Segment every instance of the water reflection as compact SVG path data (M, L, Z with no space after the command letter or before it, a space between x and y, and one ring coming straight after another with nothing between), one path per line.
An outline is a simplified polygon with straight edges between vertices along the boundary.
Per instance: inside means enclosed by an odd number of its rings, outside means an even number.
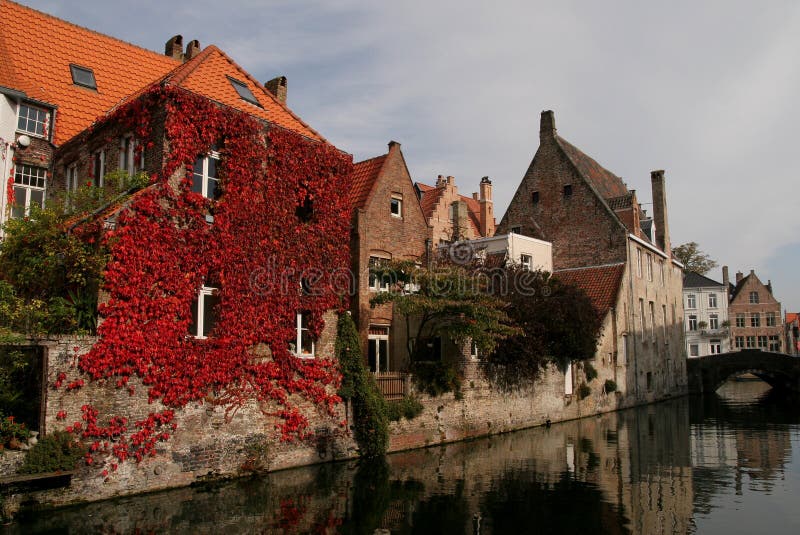
M263 478L232 482L209 488L185 489L94 504L41 514L31 513L3 530L8 533L157 532L182 533L484 533L736 533L748 527L747 512L761 530L799 532L791 496L800 490L800 460L792 458L792 443L798 440L798 417L791 407L757 383L730 383L717 396L696 400L685 399L511 434L394 455L383 462L330 464L276 473ZM765 501L772 518L751 509L762 506Z

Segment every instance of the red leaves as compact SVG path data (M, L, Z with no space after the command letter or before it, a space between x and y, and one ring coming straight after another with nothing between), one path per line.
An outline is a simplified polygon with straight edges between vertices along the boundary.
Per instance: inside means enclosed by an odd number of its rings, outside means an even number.
M79 368L93 379L111 378L118 388L129 388L129 378L137 375L148 390L148 399L176 409L208 397L232 412L252 398L275 406L282 438L288 440L307 436L308 419L290 400L295 393L331 414L340 399L333 393L341 380L335 363L323 358L300 360L289 353L288 342L296 338L296 312L303 311L310 316L309 329L316 338L322 330L324 312L341 307L343 297L326 277L349 267L349 177L352 169L351 158L329 145L312 142L294 133L273 126L265 133L263 125L249 116L181 90L160 87L115 112L112 119L129 125L142 145L149 147L162 142L151 138L151 111L167 106L166 128L170 154L150 187L136 196L129 209L119 215L113 239L106 239L112 253L105 276L109 301L100 309L104 319L98 329L100 340L79 361ZM123 417L113 417L100 426L96 409L84 406L85 429L78 423L71 427L85 438L111 441L111 454L121 462L154 454L157 442L167 440L176 426L173 410L152 413L131 432ZM219 288L218 329L202 341L187 335L198 288L211 281ZM195 159L214 148L221 154L218 170L220 198L214 202L191 191L191 175ZM305 273L317 273L312 296L298 291ZM298 218L298 206L312 198L311 217ZM167 179L186 170L177 190ZM253 350L268 347L271 359ZM213 225L206 222L207 211L213 211ZM60 374L54 386L59 387L67 377Z

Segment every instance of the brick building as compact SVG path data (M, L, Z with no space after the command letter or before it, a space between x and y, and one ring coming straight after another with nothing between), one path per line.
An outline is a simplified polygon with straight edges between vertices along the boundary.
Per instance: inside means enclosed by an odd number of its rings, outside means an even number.
M407 356L405 322L394 316L391 303L372 308L368 302L376 292L388 290L389 281L370 274L370 268L386 260L408 260L424 263L428 237L430 231L423 213L399 143L391 141L387 154L356 163L354 169L351 202L353 213L351 243L352 266L357 288L351 304L370 368L374 372L398 371L404 368Z
M437 247L443 244L448 244L461 240L468 240L493 236L495 231L491 180L487 176L481 179L479 192L473 193L472 197L460 195L454 177L439 175L434 187L418 182L416 186L423 212L430 227L430 237L432 246Z
M497 228L497 233L514 232L552 242L554 274L584 287L588 293L601 292L607 304L598 310L604 319L595 361L601 379L613 379L625 396L638 400L652 400L675 394L685 388L686 380L682 331L682 265L671 257L664 171L651 172L653 213L651 218L642 210L635 191L629 190L622 180L557 134L553 111L544 111L541 116L539 147L504 216ZM565 379L565 391L570 391L570 377Z
M735 276L735 283L732 288L728 308L731 326L731 345L733 350L758 348L764 350L780 352L784 351L784 328L782 322L782 311L781 306L774 296L771 281L764 285L752 269L748 275L744 276L742 272L737 272ZM723 278L728 288L732 286L728 282L728 266L723 266Z

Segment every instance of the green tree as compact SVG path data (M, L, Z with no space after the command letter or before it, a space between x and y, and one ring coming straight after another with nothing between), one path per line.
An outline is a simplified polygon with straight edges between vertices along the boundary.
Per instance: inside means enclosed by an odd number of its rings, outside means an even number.
M698 242L690 242L674 247L672 250L673 255L683 264L686 271L692 271L704 275L717 266L717 262L712 259L700 249Z
M352 405L354 432L361 457L378 457L384 455L388 447L388 417L386 401L380 393L373 377L366 368L360 348L360 339L354 322L349 313L342 313L339 318L337 328L336 352L342 374L342 383L338 394Z
M493 289L497 293L502 294L510 317L521 332L500 341L495 351L481 359L481 366L486 376L501 387L509 389L517 388L533 381L548 362L552 362L563 371L571 361L592 359L594 355L602 321L585 292L576 286L564 283L546 272L526 270L514 267L506 268L506 287Z

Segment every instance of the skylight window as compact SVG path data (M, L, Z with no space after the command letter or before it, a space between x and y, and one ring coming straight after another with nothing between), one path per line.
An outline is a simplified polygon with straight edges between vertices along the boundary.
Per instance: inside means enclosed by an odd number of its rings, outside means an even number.
M72 64L71 63L70 68L74 84L92 89L97 89L96 82L93 71L87 68Z
M246 84L238 80L228 77L231 83L241 98L250 103L257 106L262 107L261 105L252 92Z

